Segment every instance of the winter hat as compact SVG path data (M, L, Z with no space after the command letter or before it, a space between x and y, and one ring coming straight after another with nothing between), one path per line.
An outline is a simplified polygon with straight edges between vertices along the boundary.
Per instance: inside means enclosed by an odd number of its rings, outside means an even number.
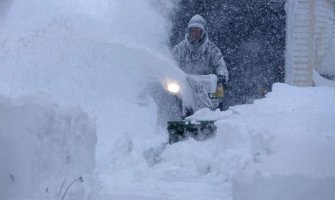
M188 29L195 27L202 29L204 33L206 30L206 21L201 15L197 14L193 16L190 21L188 25Z

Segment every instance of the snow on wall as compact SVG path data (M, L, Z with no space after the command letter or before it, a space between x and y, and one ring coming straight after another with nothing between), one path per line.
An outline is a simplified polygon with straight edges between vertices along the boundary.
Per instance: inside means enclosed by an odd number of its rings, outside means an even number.
M36 193L40 197L56 199L57 194L63 196L64 190L60 192L63 181L66 188L72 180L82 176L84 183L75 183L67 195L79 199L84 199L85 193L85 184L89 183L89 178L92 174L95 166L95 151L97 139L95 126L95 122L86 114L78 108L61 108L56 104L51 103L42 96L38 95L11 99L0 96L0 199L31 199ZM71 192L81 190L78 196L74 196Z
M318 71L320 63L321 62L327 51L331 47L333 40L334 35L333 34L334 13L335 7L334 8L335 2L332 0L326 0L322 1L315 1L315 7L316 12L315 21L315 36L316 66L315 66Z
M317 70L320 74L332 77L335 77L335 38L335 18L334 16L333 18L333 32L332 45L330 48L326 49L323 59L322 58L319 66L318 66ZM334 10L334 15L335 17L335 8Z
M332 77L335 77L335 55L335 45L333 45L326 53L321 63L320 64L319 68L317 70L320 74Z
M303 86L309 86L313 85L313 69L321 70L320 65L326 54L332 44L334 35L333 28L334 30L334 14L335 6L333 0L288 0L286 5L287 15L287 34L286 57L286 82L292 85Z

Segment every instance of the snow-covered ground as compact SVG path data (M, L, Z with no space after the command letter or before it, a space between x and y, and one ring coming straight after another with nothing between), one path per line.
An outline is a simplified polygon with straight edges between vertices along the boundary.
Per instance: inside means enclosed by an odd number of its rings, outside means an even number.
M335 161L334 157L335 149L335 121L335 88L328 87L300 88L293 87L283 84L275 84L272 91L265 99L257 100L254 104L231 107L227 112L212 112L205 109L198 111L191 119L208 119L217 120L218 132L216 137L203 143L190 140L169 146L161 153L160 148L155 146L147 151L139 152L130 147L132 142L129 138L118 142L119 145L124 144L119 156L120 160L114 158L109 173L101 176L104 183L107 196L128 199L145 198L160 199L241 199L333 199L335 195Z
M0 99L0 161L0 169L6 180L0 184L7 187L14 181L20 183L14 192L25 199L60 199L59 190L64 194L65 187L78 176L84 176L84 182L71 189L65 199L124 199L167 199L171 200L198 199L241 199L334 199L335 159L335 89L329 85L333 84L315 74L316 85L328 85L309 88L298 88L276 83L265 99L258 100L253 104L232 107L226 112L200 110L191 118L217 120L218 132L215 138L202 142L190 140L172 145L166 145L167 137L164 127L159 126L160 108L146 89L149 84L158 80L176 79L183 82L184 75L176 66L170 57L167 47L169 24L165 16L173 6L173 1L146 0L136 3L130 0L89 0L84 2L79 0L55 1L33 0L29 1L14 1L6 15L0 18L0 94L9 97ZM36 92L46 93L53 100L44 100ZM68 153L74 159L73 166L66 163ZM7 190L1 199L13 199ZM95 158L92 153L95 146L95 124L97 137ZM66 182L62 188L63 177L69 177ZM59 107L49 102L58 102ZM69 104L73 109L65 109ZM87 180L83 173L89 174ZM30 98L23 98L27 93Z

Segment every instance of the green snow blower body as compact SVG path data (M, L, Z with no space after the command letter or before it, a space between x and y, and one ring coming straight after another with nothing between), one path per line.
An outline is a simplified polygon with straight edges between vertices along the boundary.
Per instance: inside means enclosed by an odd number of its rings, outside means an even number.
M198 141L202 141L207 139L213 137L216 133L217 128L214 123L216 121L198 121L194 122L190 121L169 121L167 125L167 129L169 138L169 144L171 144L188 139L188 138L192 138Z
M182 103L178 104L181 105L181 113L183 113L182 120L167 121L167 129L169 140L169 144L171 144L188 139L188 138L192 138L198 141L202 141L215 136L217 129L215 125L215 121L207 120L187 120L187 117L193 114L193 111L196 111L202 108L208 108L214 110L217 108L223 97L223 85L217 85L217 77L212 74L210 75L193 75L187 77L187 81L191 89L193 95L193 99L194 103L192 107L187 107ZM175 94L179 90L170 91L169 87L168 85L167 89L171 94ZM181 97L178 101L182 102Z

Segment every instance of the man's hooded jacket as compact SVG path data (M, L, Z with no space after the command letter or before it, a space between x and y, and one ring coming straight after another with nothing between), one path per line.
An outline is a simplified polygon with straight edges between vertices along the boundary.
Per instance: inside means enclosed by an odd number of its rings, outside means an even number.
M207 28L206 25L206 21L203 17L199 15L194 15L191 19L188 25L188 29L195 27L202 29L202 36L200 40L192 43L188 32L185 36L185 39L178 44L174 47L173 52L175 58L178 63L180 68L186 73L192 75L200 75L215 74L225 78L225 80L228 80L228 73L227 68L222 55L218 47L212 42L208 38Z

